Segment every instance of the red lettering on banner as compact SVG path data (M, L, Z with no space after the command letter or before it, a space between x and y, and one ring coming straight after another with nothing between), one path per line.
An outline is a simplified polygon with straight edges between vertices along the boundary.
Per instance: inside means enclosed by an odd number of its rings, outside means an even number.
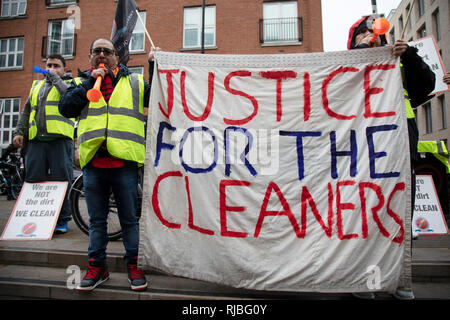
M174 88L173 83L172 74L178 73L180 71L177 69L169 69L165 70L158 70L158 72L162 74L166 74L167 86L167 112L163 109L161 104L158 101L158 105L161 112L162 112L165 117L170 118L171 113L172 111L174 100Z
M163 217L160 209L158 196L159 186L160 182L165 179L169 177L181 177L183 176L181 172L179 171L170 171L158 176L158 177L153 188L152 199L152 204L154 211L156 215L159 219L165 226L171 228L178 229L182 226L179 224L173 223L168 221Z
M306 186L303 186L302 190L301 199L301 217L302 231L306 232L306 217L307 205L308 203L314 216L319 223L322 228L327 236L327 237L331 238L332 233L333 215L332 207L333 196L331 186L328 182L329 191L328 196L329 200L328 223L328 228L325 224L317 209L316 204Z
M264 78L271 79L275 79L276 81L276 115L277 113L276 120L277 122L281 121L282 113L282 80L285 80L289 78L296 78L297 74L296 72L288 70L284 71L266 71L260 72L260 75Z
M352 186L356 183L353 181L348 180L346 181L341 181L337 183L336 192L336 205L337 209L336 213L337 219L337 228L338 238L341 240L355 238L359 237L358 236L357 234L343 234L342 215L342 210L354 210L356 206L352 203L341 203L341 194L340 190L341 186Z
M184 70L181 73L180 81L181 99L183 107L184 112L189 119L193 121L204 121L209 115L211 111L214 95L214 80L215 76L213 72L209 72L208 77L208 94L207 103L204 111L201 116L195 116L191 114L188 107L186 101L185 82L186 74Z
M388 215L392 217L397 224L399 225L400 229L400 235L392 239L392 241L397 243L400 244L403 242L404 236L404 230L403 221L390 207L390 205L395 193L398 191L404 191L405 189L405 184L406 183L402 182L396 184L388 199L387 207L387 211Z
M234 95L242 96L250 100L252 104L254 109L252 114L244 119L236 120L231 119L223 118L224 122L229 125L243 125L247 123L253 119L256 115L258 111L258 103L255 97L251 96L244 92L230 88L230 79L237 76L242 77L246 77L251 76L251 71L239 70L241 71L236 71L229 73L226 77L224 81L224 85L226 90Z
M339 67L337 70L333 71L330 75L326 77L322 84L322 100L323 106L325 110L329 116L340 120L349 120L354 118L357 116L353 115L349 116L336 113L329 108L329 103L327 95L327 89L331 81L338 75L342 73L349 72L357 72L360 70L359 69L351 67Z
M300 199L301 203L300 227L284 195L277 184L272 181L267 188L261 206L254 233L254 239L259 237L265 218L269 216L287 216L290 222L297 238L305 238L307 233L307 214L308 206L327 237L331 239L333 232L333 214L334 196L332 184L328 182L328 210L327 225L321 215L314 199L306 186L302 186ZM354 186L359 188L359 196L361 203L361 239L368 239L368 226L367 189L373 190L378 199L378 203L370 209L374 221L382 235L390 239L390 234L383 225L378 212L385 207L386 199L380 186L371 182L363 182L357 183L351 179L336 183L336 216L337 236L340 241L359 237L359 233L344 234L342 210L356 210L355 203L344 203L341 199L341 188L348 186ZM226 188L233 186L250 186L251 182L238 180L221 180L219 185L220 199L219 209L220 213L220 236L227 237L244 238L248 236L247 232L227 230L227 212L243 212L247 210L247 206L227 206L227 199ZM184 177L180 171L169 171L157 177L153 188L152 203L155 214L164 226L174 229L181 229L181 224L171 222L163 217L158 199L159 185L165 179L171 177ZM404 230L403 221L396 212L391 209L391 203L396 193L405 190L405 182L396 184L389 197L386 208L387 214L400 226L399 235L395 237L391 241L401 244L404 238ZM188 176L184 176L187 197L188 215L188 228L204 234L215 235L215 231L200 227L194 224L194 218L189 180ZM271 196L274 191L283 209L276 211L267 210Z
M277 184L273 182L270 182L267 188L256 227L255 230L254 237L257 238L261 230L261 227L265 217L268 216L273 216L284 215L288 217L291 223L298 238L304 238L306 231L306 217L303 221L302 217L302 230L300 230L297 221L294 216L283 194ZM267 211L267 206L271 196L272 190L275 190L284 210L282 211Z
M311 111L311 93L310 95L311 88L310 77L309 73L305 72L303 78L303 90L304 90L303 94L304 102L304 120L305 122L309 120L310 115Z
M214 231L207 229L194 225L193 216L193 212L191 200L188 176L185 176L185 183L187 195L188 203L188 224L189 228L190 228L204 234L213 235L214 235Z
M384 91L384 88L370 87L370 72L373 70L381 70L386 71L395 68L395 65L382 64L380 65L367 66L364 71L364 78L365 110L364 117L367 118L375 117L376 118L392 116L396 115L396 111L384 112L371 112L370 95L378 94Z
M243 238L243 237L247 237L248 233L244 232L229 231L227 227L227 216L226 211L236 212L242 212L246 210L246 207L240 206L228 206L226 200L226 186L250 186L250 182L237 180L221 180L219 185L220 199L220 214L221 234L222 236Z
M383 194L381 188L377 185L373 183L369 182L361 182L359 185L359 192L361 201L362 217L362 236L365 240L368 236L367 216L366 199L364 189L368 188L374 190L379 200L378 204L375 207L371 208L372 214L375 221L376 221L377 225L381 224L378 215L378 211L383 208L385 202Z

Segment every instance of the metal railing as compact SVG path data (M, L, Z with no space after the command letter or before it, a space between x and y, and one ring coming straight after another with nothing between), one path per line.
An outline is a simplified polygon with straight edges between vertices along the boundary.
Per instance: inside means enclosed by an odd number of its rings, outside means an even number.
M294 41L301 42L303 39L303 32L302 17L296 17L294 18L265 19L259 19L259 25L260 43L281 42L290 42Z

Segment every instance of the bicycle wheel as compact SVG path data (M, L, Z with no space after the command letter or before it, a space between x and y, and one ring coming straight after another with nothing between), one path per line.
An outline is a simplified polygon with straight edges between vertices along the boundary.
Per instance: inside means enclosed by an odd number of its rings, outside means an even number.
M82 232L89 235L89 218L86 201L85 201L83 185L83 175L80 175L74 182L69 192L69 198L71 203L72 213L75 222ZM109 240L116 240L122 237L122 233L121 228L113 194L111 191L110 198L110 202L109 213L107 223L108 232L107 233Z
M23 183L22 178L17 170L13 173L13 174L11 178L11 187L10 185L11 195L14 200L16 200L17 199L19 195L22 188Z

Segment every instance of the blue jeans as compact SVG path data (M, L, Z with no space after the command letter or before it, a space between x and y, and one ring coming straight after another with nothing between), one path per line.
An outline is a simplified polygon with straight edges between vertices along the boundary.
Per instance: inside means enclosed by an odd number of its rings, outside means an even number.
M96 260L106 260L106 248L108 243L107 230L107 219L109 212L109 205L110 189L113 192L115 199L122 231L122 238L126 253L124 258L128 260L138 255L139 237L139 227L138 220L136 216L137 204L138 170L137 166L127 166L119 168L96 168L88 165L83 168L83 180L86 200L89 216L89 239L88 258Z

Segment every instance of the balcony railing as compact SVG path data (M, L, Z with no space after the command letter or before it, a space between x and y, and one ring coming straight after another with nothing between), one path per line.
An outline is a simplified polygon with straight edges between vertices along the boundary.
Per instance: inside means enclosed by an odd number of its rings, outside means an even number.
M294 18L267 19L260 19L259 23L260 43L283 42L301 42L303 39L303 34L302 17Z

